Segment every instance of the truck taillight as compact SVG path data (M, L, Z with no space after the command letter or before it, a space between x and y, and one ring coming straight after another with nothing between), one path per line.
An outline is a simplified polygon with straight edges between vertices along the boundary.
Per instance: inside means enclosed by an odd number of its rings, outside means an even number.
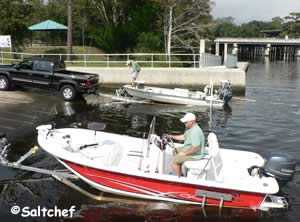
M85 85L86 88L90 88L91 84L90 80L86 80Z

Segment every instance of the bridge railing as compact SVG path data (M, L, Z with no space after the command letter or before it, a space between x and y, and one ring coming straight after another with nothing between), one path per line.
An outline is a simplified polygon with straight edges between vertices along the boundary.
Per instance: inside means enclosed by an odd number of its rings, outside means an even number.
M0 61L3 64L15 63L29 57L55 58L64 60L67 66L95 67L124 67L127 60L133 58L143 67L179 67L196 68L200 67L217 66L222 64L221 57L210 54L205 53L201 54L175 54L151 53L139 53L117 54L70 54L70 60L67 60L69 54L40 54L30 53L8 52L1 52L0 57Z

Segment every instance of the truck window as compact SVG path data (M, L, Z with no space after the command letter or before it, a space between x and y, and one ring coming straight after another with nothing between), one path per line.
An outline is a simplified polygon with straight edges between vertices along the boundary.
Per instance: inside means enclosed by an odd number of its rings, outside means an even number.
M51 62L45 61L34 61L34 70L39 71L52 72L52 67Z
M60 60L54 63L54 70L56 71L65 70L65 64L63 60Z
M30 60L26 60L22 61L19 65L20 70L21 69L32 70L33 66L33 62Z

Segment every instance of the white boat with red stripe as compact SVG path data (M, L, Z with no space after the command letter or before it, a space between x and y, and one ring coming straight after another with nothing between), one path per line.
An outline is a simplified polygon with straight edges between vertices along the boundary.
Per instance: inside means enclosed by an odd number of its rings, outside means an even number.
M188 161L183 165L185 176L178 177L172 174L171 164L173 152L173 146L180 146L180 144L174 144L168 137L160 138L150 130L148 138L145 139L105 132L94 129L72 128L55 129L50 125L43 125L38 127L38 142L41 148L53 156L69 170L78 177L98 190L123 196L153 200L165 201L184 204L195 204L204 206L213 205L221 208L226 207L259 209L266 210L273 208L285 208L288 204L284 197L275 196L279 191L278 179L284 182L288 182L294 174L293 163L282 155L269 156L268 162L258 154L253 152L220 148L216 135L212 132L208 136L208 141L205 158L198 161ZM282 176L276 167L280 167L284 164ZM287 166L288 162L292 165Z

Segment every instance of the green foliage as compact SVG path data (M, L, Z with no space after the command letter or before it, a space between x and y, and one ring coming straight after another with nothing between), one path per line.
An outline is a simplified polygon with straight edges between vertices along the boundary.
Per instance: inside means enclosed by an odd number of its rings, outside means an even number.
M0 3L0 34L3 35L11 35L12 39L12 45L13 43L14 50L16 50L22 46L24 38L28 36L29 34L27 28L28 21L30 20L30 16L33 12L33 8L29 1L28 0L29 4L24 4L22 0L1 0Z
M72 0L72 7L73 45L95 46L102 49L107 53L138 52L161 52L165 50L168 35L169 21L171 8L173 9L172 28L172 48L180 50L183 49L198 50L199 40L204 38L227 37L263 37L262 30L283 30L281 37L287 35L291 38L300 37L300 13L294 12L284 18L274 17L271 22L254 21L244 24L239 25L235 24L232 17L214 20L212 22L211 12L213 0L100 0ZM25 42L29 42L32 34L35 39L46 41L50 44L61 45L66 45L66 32L30 32L27 27L48 19L67 25L67 0L50 0L46 1L38 0L0 0L0 35L11 35L14 48L13 50L21 49Z
M67 52L68 51L64 48L56 48L52 49L47 49L45 52L45 54L66 54Z
M93 37L95 41L96 46L102 49L107 52L117 52L124 51L126 48L126 44L127 46L129 41L129 37L126 32L126 31L123 26L119 26L115 27L113 24L109 23L107 24L106 24L101 27L96 28Z
M103 5L98 5L99 2L94 1L95 7L99 9L100 15L96 16L93 22L95 25L86 31L88 38L94 40L97 47L101 48L107 52L124 52L133 51L139 41L138 39L141 33L147 33L158 29L155 21L157 17L157 12L155 6L151 1L143 0L120 1L116 0L117 1L102 1ZM104 11L102 6L106 9Z
M268 22L258 21L252 21L248 23L239 25L235 25L233 18L231 17L220 19L214 20L215 24L211 27L211 31L214 37L263 37L262 31L269 30L281 30L282 32L279 37L285 37L287 34L291 38L295 38L300 37L300 13L290 13L290 15L285 17L286 23L283 18L277 17L272 18L272 21Z
M137 44L135 50L137 52L151 53L152 52L160 52L162 47L161 37L158 33L148 32L146 33L144 32L140 34L137 40Z
M238 27L234 24L233 19L234 18L229 17L228 18L220 19L216 20L216 25L214 29L214 33L216 37L234 37L238 35Z

